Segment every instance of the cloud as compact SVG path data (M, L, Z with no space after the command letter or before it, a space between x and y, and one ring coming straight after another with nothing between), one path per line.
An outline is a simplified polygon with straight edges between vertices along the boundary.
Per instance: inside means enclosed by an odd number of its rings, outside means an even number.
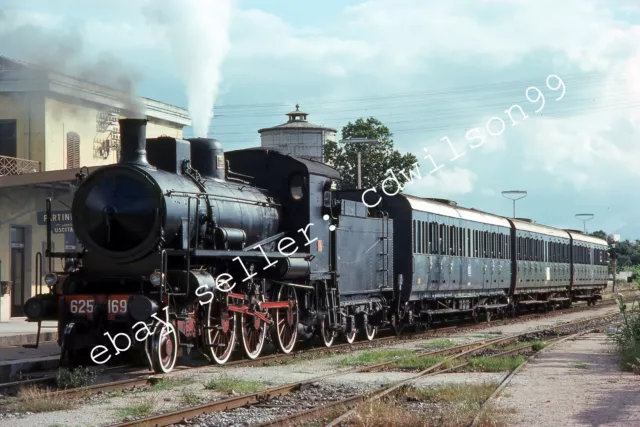
M429 175L429 170L422 168L420 170L422 178L418 180L414 178L414 182L405 186L404 192L417 196L424 197L434 197L435 194L454 195L458 195L470 193L473 189L474 183L477 179L477 174L468 169L457 167L444 167Z

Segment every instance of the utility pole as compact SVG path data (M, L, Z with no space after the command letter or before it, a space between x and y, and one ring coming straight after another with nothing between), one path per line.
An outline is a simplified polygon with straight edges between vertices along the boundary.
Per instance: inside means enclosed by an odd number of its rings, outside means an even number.
M340 141L340 143L348 144L355 144L368 143L375 144L381 142L377 139L363 138L348 138ZM362 174L361 155L361 151L358 144L357 155L357 189L362 189Z
M516 208L515 210L516 201L521 199L527 196L527 192L526 191L515 190L511 190L507 191L502 191L502 196L513 201L513 218L516 218Z
M584 214L576 214L575 217L579 220L583 221L584 234L587 234L586 223L587 221L592 219L594 218L594 214L586 213L582 213Z
M362 187L361 176L362 178L361 171L361 153L359 150L357 153L357 189L361 189Z

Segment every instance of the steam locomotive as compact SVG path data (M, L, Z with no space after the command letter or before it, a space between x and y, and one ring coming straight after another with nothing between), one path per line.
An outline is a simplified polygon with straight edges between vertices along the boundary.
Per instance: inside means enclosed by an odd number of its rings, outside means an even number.
M218 364L225 364L238 346L253 360L260 355L268 338L282 353L292 352L297 342L318 336L329 347L339 335L351 344L359 333L371 341L381 328L390 328L399 335L405 327L422 328L454 318L490 319L492 315L517 315L521 309L532 306L546 310L584 299L591 304L601 297L607 278L607 242L572 230L567 231L460 207L446 200L418 198L401 194L394 196L356 190L337 191L331 188L340 175L324 164L261 148L242 149L225 153L217 140L197 138L187 140L165 137L146 139L146 120L124 119L120 120L121 156L117 164L102 167L87 175L81 174L72 205L73 227L84 249L79 253L55 253L50 250L50 222L46 257L76 258L82 265L73 272L45 275L46 284L59 290L31 298L24 304L28 321L57 320L62 363L78 364L96 358L95 349L115 347L117 353L130 343L155 372L171 372L180 352L196 349ZM220 286L220 276L226 276L228 287Z

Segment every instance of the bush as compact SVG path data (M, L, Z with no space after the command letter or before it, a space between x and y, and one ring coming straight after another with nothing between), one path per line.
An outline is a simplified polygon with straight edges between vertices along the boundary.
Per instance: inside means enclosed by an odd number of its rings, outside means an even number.
M636 304L638 297L634 298L630 311L624 301L622 295L618 294L615 298L623 320L623 324L613 337L617 345L621 367L625 370L640 374L640 314L637 310Z

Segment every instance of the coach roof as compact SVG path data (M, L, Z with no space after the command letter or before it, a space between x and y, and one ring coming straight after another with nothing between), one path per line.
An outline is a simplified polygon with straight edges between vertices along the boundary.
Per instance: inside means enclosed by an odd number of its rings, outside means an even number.
M423 212L430 213L486 224L511 228L511 224L505 218L487 213L481 211L453 206L445 203L423 198L402 194L403 197L407 199L412 209Z
M563 230L548 226L539 224L532 223L516 219L509 219L515 226L516 230L532 232L551 236L569 239L570 238L569 233Z
M571 237L576 241L587 243L600 245L604 246L608 246L608 242L605 240L594 236L586 235L578 231L570 230L566 230Z

